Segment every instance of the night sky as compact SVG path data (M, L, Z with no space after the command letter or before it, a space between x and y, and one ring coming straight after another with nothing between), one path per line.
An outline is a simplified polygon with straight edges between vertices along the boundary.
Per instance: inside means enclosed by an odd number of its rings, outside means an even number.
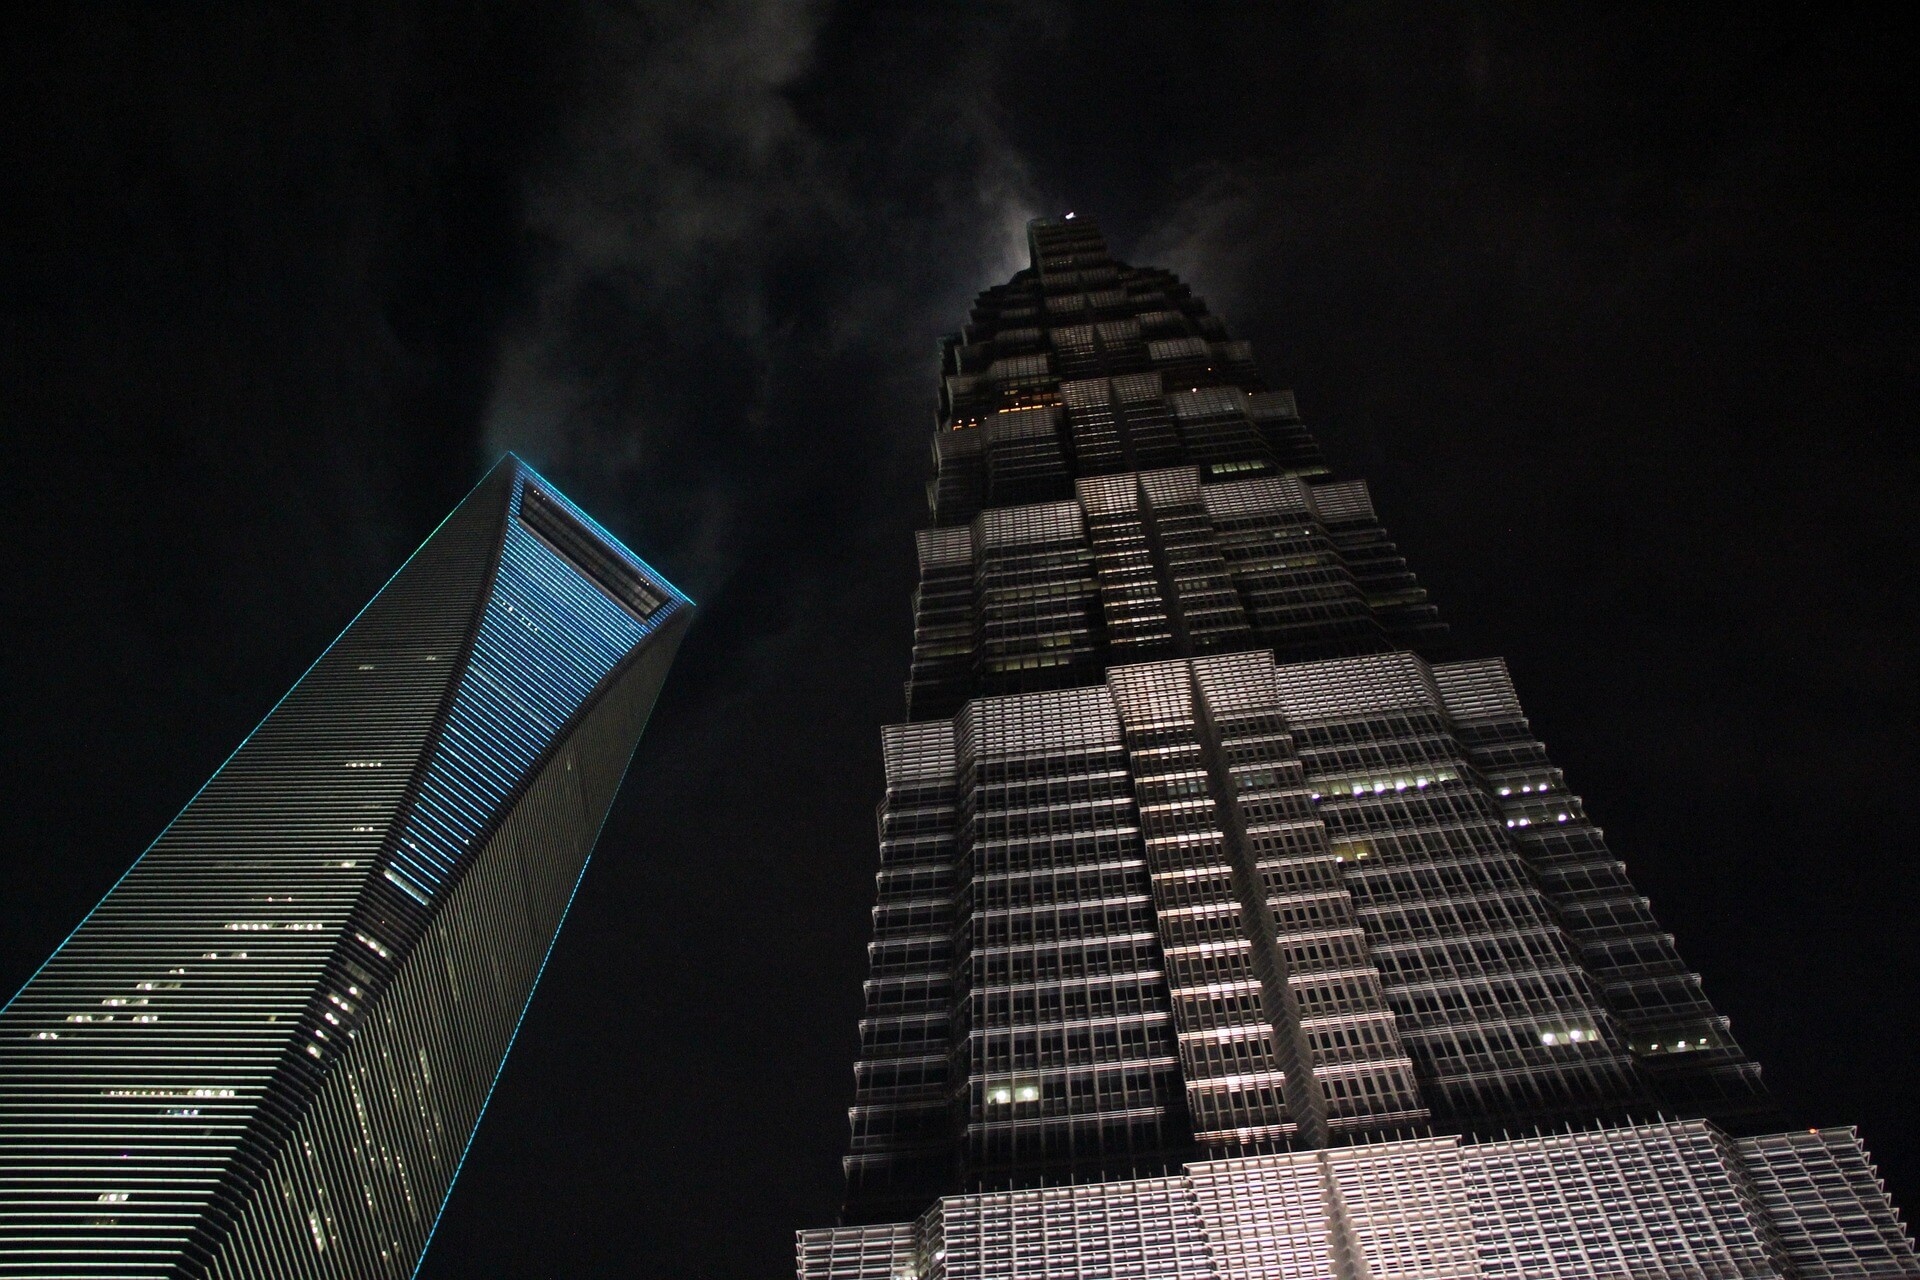
M1024 265L1023 221L1072 209L1100 221L1121 258L1179 270L1299 401L1341 475L1367 477L1383 517L1471 655L1506 655L1536 727L1801 1123L1858 1123L1910 1216L1920 1209L1920 988L1916 608L1914 49L1880 18L1486 4L1237 7L545 4L15 7L0 23L0 408L8 446L0 988L16 988L502 449L517 449L702 605L430 1251L425 1276L790 1275L791 1230L833 1221L872 879L881 723L899 718L940 333L959 327L971 294Z

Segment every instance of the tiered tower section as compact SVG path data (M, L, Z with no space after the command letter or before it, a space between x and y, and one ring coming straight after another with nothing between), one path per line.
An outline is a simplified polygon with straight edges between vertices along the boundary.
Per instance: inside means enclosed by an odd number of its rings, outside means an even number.
M964 333L942 341L943 375L929 499L932 527L918 535L921 579L915 602L915 644L907 697L911 720L951 716L971 697L1095 684L1110 665L1264 648L1285 660L1408 649L1432 655L1445 638L1437 614L1378 521L1363 484L1334 482L1288 391L1268 391L1244 342L1230 340L1223 324L1170 273L1114 263L1091 223L1065 221L1031 228L1032 268L980 296Z
M1501 660L1453 660L1438 615L1379 521L1363 481L1335 478L1287 393L1266 387L1247 349L1170 273L1119 264L1084 218L1032 223L1030 268L981 295L962 334L946 338L904 723L886 728L878 890L854 1101L845 1222L897 1224L865 1235L808 1234L824 1256L936 1246L959 1204L1049 1187L1132 1189L1205 1237L1206 1199L1243 1169L1320 1186L1339 1266L1384 1275L1354 1236L1343 1179L1403 1148L1405 1171L1439 1160L1450 1178L1488 1181L1484 1203L1455 1188L1459 1258L1425 1274L1476 1274L1475 1213L1500 1214L1508 1166L1536 1158L1507 1135L1570 1126L1672 1144L1722 1169L1758 1258L1785 1259L1755 1187L1759 1156L1727 1137L1777 1128L1780 1117L1748 1059L1532 732Z
M323 655L0 1015L0 1277L404 1277L414 1272L692 611L688 600L511 456L489 475Z

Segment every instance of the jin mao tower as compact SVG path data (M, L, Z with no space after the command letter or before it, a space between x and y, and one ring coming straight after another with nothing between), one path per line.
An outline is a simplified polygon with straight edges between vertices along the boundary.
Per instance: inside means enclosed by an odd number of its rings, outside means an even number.
M877 886L840 1228L799 1233L802 1278L1178 1277L1799 1276L1920 1274L1909 1240L1851 1129L1789 1132L1750 1060L1530 727L1502 660L1451 652L1444 623L1379 519L1363 481L1333 475L1288 392L1266 386L1249 350L1171 273L1114 261L1093 224L1070 216L1029 225L1030 267L979 296L962 332L945 339L904 722L885 727Z

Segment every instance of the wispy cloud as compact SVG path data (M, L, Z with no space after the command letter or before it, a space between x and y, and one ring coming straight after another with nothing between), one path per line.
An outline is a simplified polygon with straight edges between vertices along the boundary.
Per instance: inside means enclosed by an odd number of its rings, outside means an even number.
M827 477L803 455L870 457L881 468L903 447L919 450L933 333L951 324L982 279L1010 273L1034 199L1025 166L999 135L990 74L866 95L874 110L901 112L891 131L866 118L847 131L805 115L810 83L847 72L821 63L821 40L833 15L823 5L740 0L705 7L597 5L588 16L580 104L560 149L529 179L526 219L537 241L537 305L503 338L485 427L489 448L521 450L618 516L625 512L693 587L713 592L768 533L770 519ZM890 38L911 45L911 28Z

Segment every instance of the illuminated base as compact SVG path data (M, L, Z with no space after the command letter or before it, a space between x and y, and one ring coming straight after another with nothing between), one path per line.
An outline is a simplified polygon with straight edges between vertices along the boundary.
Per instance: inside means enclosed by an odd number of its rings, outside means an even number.
M947 1197L912 1223L802 1231L796 1242L799 1280L1062 1280L1131 1277L1156 1280L1420 1280L1693 1277L1709 1280L1920 1276L1920 1258L1854 1130L1841 1128L1734 1139L1702 1120L1665 1122L1478 1142L1436 1137L1192 1164L1179 1176Z

